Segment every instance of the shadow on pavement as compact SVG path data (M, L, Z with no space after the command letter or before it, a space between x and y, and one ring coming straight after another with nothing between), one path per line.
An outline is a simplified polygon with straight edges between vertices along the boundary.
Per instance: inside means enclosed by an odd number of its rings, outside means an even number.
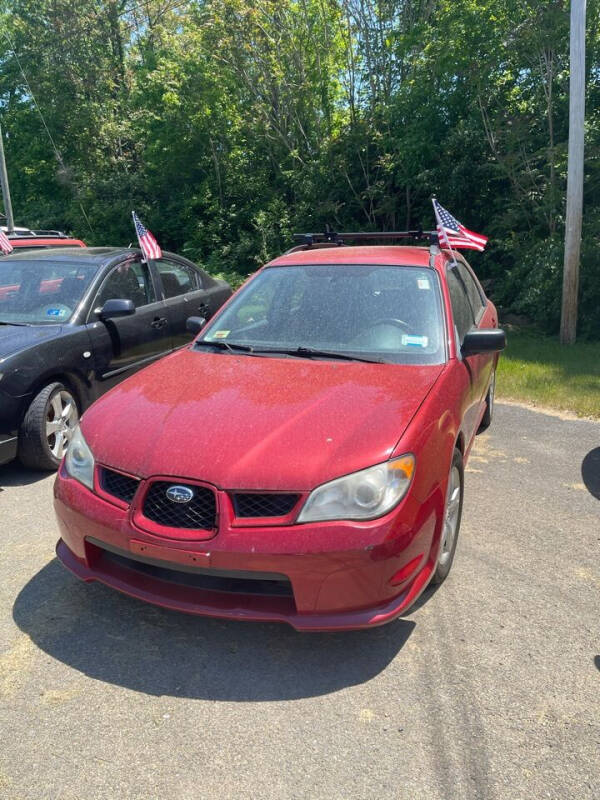
M46 471L35 471L24 468L17 461L13 461L0 467L0 491L5 487L15 487L29 485L41 481L53 473Z
M600 499L600 446L590 451L585 457L581 466L581 471L583 482L588 490L595 498Z
M595 666L596 666L599 671L600 669L600 655L596 655L594 659Z
M430 583L418 598L402 616L403 620L411 616L416 612L430 600L440 588L441 584L432 584Z
M232 701L258 701L295 699L322 695L365 682L379 674L394 658L405 644L415 626L413 621L400 620L372 630L332 634L299 634L286 625L222 621L181 614L152 606L122 595L99 584L83 584L68 573L55 559L36 574L19 593L13 608L14 621L36 645L54 658L95 679L148 694Z

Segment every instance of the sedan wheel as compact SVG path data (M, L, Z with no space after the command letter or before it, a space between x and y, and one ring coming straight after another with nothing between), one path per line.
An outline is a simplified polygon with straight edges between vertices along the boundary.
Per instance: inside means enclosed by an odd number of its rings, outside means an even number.
M47 409L46 420L46 436L49 449L53 456L60 461L66 452L79 418L76 402L71 394L63 389L53 395Z
M431 582L435 584L441 583L447 576L452 565L457 544L462 512L463 492L463 465L461 451L455 450L453 456L448 482L442 532L442 540L436 570Z
M20 429L19 438L19 458L24 465L34 469L51 470L56 469L66 452L79 420L79 411L76 399L66 387L59 383L52 383L42 389L29 406Z

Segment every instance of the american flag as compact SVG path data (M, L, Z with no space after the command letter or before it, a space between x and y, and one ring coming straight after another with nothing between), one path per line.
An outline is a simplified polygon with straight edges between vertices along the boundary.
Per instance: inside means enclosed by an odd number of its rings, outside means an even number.
M440 243L450 248L458 248L471 249L483 251L488 240L486 236L471 231L466 228L459 222L433 198L433 203Z
M145 258L153 260L162 258L162 251L155 238L151 232L143 225L136 213L132 211L133 219L139 244Z
M5 233L0 229L0 251L5 255L10 254L14 249L10 241Z

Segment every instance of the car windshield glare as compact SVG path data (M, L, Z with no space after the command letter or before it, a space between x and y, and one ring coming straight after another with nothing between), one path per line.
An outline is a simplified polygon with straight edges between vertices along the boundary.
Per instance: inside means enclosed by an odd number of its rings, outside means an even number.
M14 260L10 259L0 261L0 322L7 323L49 324L64 323L70 320L78 306L97 269L97 265L76 263L71 261L27 260Z
M248 344L256 351L292 351L298 348L351 354L368 359L399 364L440 364L446 359L443 319L439 281L436 271L426 267L371 265L333 265L269 266L242 289L230 305L212 321L201 337L201 342Z

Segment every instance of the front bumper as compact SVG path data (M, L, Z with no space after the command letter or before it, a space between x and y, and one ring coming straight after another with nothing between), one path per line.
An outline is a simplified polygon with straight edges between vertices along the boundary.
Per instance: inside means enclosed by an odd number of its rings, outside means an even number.
M55 508L61 534L56 553L63 564L83 581L98 581L126 594L160 606L199 615L244 620L286 622L299 631L326 631L363 628L384 624L408 609L426 586L434 569L439 547L440 516L435 496L423 504L407 498L387 516L370 522L327 522L293 525L241 527L223 514L215 537L198 541L165 539L136 527L131 510L113 505L59 471L55 486ZM231 583L214 589L211 576L222 576ZM264 588L276 585L276 593ZM282 580L262 580L271 576Z

